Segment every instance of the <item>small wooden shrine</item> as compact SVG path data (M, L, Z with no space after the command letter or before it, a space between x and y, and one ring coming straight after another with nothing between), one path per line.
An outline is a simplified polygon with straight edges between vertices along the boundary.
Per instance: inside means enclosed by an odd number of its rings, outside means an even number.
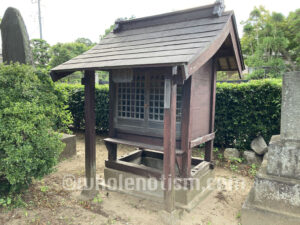
M216 71L237 71L240 75L244 67L234 14L231 10L225 13L223 1L217 1L215 4L148 17L116 22L114 30L96 46L90 50L58 66L51 71L51 78L55 81L75 71L84 70L85 100L86 142L86 174L88 178L95 177L95 145L94 82L95 70L109 71L110 118L109 125L109 138L104 140L109 153L106 168L142 176L159 178L163 175L172 179L176 177L183 178L193 177L204 169L209 170L213 168L212 150L215 134L214 127L216 79ZM166 181L164 194L167 211L172 211L174 207L174 191ZM117 158L117 144L130 145L139 149L128 156ZM191 158L191 149L196 146L205 143L205 156L204 160ZM161 159L162 166L145 165L143 158ZM131 163L139 158L139 163Z

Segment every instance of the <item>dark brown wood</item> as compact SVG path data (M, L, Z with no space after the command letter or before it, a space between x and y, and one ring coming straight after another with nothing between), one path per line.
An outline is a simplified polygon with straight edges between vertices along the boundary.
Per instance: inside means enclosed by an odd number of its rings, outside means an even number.
M190 140L190 148L192 148L199 145L214 139L215 137L215 133L210 133L210 134L203 136L197 138L192 140L191 142Z
M108 138L104 139L105 143L123 144L124 145L133 146L138 148L154 150L161 151L163 152L164 151L164 147L163 146L159 146L148 144L142 143L144 142L129 141L125 139L111 138ZM183 152L182 150L176 149L176 154L179 155L183 154Z
M237 42L238 38L237 35L236 37L237 33L235 30L235 26L234 28L233 22L234 18L231 18L232 22L230 28L230 35L232 42L232 46L234 50L236 62L237 62L238 70L240 76L241 78L242 71L244 68L243 61L242 57L244 57L239 53L241 52L239 44Z
M115 84L113 83L111 71L109 74L109 137L115 137L115 130L113 120L114 122L115 112L115 107L116 93Z
M182 158L181 160L182 168L182 176L186 178L190 177L191 165L191 150L189 147L190 126L190 109L191 89L191 82L192 78L191 77L186 81L185 82L183 88L183 97L182 95L183 102L182 111L181 134L181 148L184 152L185 153Z
M210 60L205 64L197 71L192 75L191 98L190 115L191 119L190 126L191 131L190 134L189 141L208 134L211 133L209 129L210 108L211 85L210 81L212 74L211 69L212 71L212 61Z
M139 150L134 151L127 155L119 157L118 160L123 161L130 162L140 157L142 157L143 153L144 150L143 150L137 149Z
M165 79L165 91L164 124L164 163L163 167L164 181L164 198L165 210L168 212L172 212L175 208L175 194L174 189L175 167L175 157L176 135L176 92L177 86L175 82L170 77ZM169 78L169 83L168 81Z
M216 91L216 80L217 76L216 67L216 61L214 57L213 60L212 66L211 85L211 92L210 107L210 111L209 128L210 132L214 132L215 111ZM205 161L212 162L213 160L213 139L205 143Z
M91 189L95 188L96 182L96 160L95 143L96 145L95 136L95 71L84 71L85 98L84 113L85 111L85 167L87 182L87 188Z
M106 160L105 162L105 166L108 168L114 169L131 173L142 176L147 177L154 177L158 179L160 179L162 174L160 170L159 170L141 165L136 164L118 160L116 161L110 161Z
M109 161L113 161L117 160L117 145L116 143L112 143L107 141L104 141L106 147L108 152L108 159Z

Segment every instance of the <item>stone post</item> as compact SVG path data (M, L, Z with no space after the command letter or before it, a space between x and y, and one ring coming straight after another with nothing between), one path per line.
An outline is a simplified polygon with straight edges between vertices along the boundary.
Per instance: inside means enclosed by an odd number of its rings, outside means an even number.
M3 62L7 63L14 62L12 63L18 62L22 64L33 64L32 53L30 47L30 43L27 31L24 22L20 13L17 9L10 7L6 11L2 20L1 25L2 46Z
M300 179L300 72L290 72L285 74L283 78L282 93L281 123L281 127L280 142L270 143L268 155L267 173L271 175L292 178Z
M286 141L293 140L300 140L300 72L290 72L285 74L283 81L282 92L282 98L281 119L281 139Z

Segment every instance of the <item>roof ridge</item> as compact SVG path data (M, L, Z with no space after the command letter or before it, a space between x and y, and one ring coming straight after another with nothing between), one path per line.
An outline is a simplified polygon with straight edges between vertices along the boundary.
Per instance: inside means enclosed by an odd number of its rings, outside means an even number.
M138 18L127 20L117 20L115 23L115 27L113 31L115 33L121 32L121 31L141 28L172 23L181 22L192 20L201 19L201 18L218 17L224 15L223 8L224 10L224 4L222 0L218 0L213 4L197 7L171 12L150 16Z

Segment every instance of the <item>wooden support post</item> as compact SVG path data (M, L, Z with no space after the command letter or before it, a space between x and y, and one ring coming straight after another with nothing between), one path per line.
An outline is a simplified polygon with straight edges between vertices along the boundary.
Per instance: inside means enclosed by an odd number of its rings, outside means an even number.
M183 86L182 107L182 112L181 131L181 135L182 133L181 140L181 148L184 152L184 154L182 158L182 170L183 168L182 175L183 177L187 178L191 176L191 151L189 143L190 139L189 140L190 132L190 109L191 89L191 78L192 80L191 76L188 80L186 80Z
M109 76L109 137L111 138L115 137L114 121L115 111L115 102L116 96L115 85L112 79L112 74L110 71Z
M96 144L95 137L95 71L85 71L84 74L83 82L82 82L85 86L85 102L84 106L85 120L85 168L87 183L86 189L89 191L95 190L96 186L96 161L95 142Z
M210 120L209 129L210 133L213 133L214 131L215 110L216 94L216 78L217 74L216 67L216 60L214 57L212 60L212 68L211 85L211 89L210 108ZM212 162L213 160L213 140L211 140L205 143L205 161Z
M108 153L108 159L109 161L113 161L117 160L117 145L116 143L106 142L105 140L105 145L107 149Z
M164 180L164 196L165 210L170 213L174 211L175 207L175 194L174 189L175 167L175 159L176 153L175 155L176 145L176 90L177 86L172 77L165 77L164 100L164 157L163 161L164 165L163 164Z

